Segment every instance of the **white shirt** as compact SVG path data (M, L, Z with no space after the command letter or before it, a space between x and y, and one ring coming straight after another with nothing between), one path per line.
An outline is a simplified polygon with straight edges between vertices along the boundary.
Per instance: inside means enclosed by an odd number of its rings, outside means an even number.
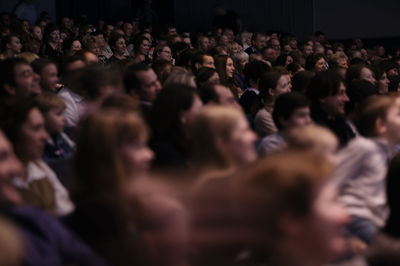
M59 96L63 99L66 106L66 109L64 113L66 121L66 126L69 127L76 127L78 123L82 117L86 112L87 108L85 99L81 96L64 87L58 93Z

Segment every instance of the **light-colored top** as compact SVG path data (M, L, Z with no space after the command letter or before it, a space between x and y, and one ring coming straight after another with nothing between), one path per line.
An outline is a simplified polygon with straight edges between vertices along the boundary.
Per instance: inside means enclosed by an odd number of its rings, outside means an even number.
M57 216L62 216L66 215L70 213L74 210L74 206L72 202L69 197L69 193L62 184L61 184L53 170L42 160L36 160L38 161L29 162L26 167L27 174L26 178L16 177L13 181L14 185L20 190L24 190L28 191L33 187L35 182L40 182L45 179L53 186L51 191L54 195L54 209L50 211ZM47 195L41 195L45 197Z
M257 148L257 153L261 156L271 154L271 153L280 151L285 148L287 144L286 140L282 131L278 131L277 133L264 137L261 141Z
M58 94L64 101L66 108L64 113L66 121L66 126L69 127L76 127L78 123L82 117L86 112L87 109L86 102L83 97L73 92L67 88L64 87L64 88L59 91Z
M267 108L261 108L257 113L254 120L255 130L257 133L259 137L263 137L274 134L278 131L273 121L272 114L265 109Z
M385 140L376 138L372 139L365 138L360 136L354 139L343 149L339 153L339 163L334 174L334 181L339 184L339 200L345 204L350 214L356 216L370 220L374 224L378 227L383 227L389 214L389 209L387 205L386 182L386 178L388 167L388 161L391 155L388 143Z

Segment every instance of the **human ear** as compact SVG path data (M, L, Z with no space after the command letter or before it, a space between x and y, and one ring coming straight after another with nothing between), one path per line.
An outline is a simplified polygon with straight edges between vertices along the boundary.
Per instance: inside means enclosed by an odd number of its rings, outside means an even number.
M16 93L16 92L15 88L14 88L8 84L4 84L4 88L6 92L10 95L15 95Z
M375 131L378 136L380 136L384 134L385 132L386 134L387 128L386 123L383 119L379 117L375 122Z

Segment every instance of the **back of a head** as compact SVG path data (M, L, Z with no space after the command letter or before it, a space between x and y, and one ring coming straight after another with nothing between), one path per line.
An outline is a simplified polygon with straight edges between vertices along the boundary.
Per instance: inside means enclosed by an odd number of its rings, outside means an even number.
M127 68L127 69L124 75L123 81L125 88L125 90L127 94L131 94L133 90L137 92L138 94L141 88L141 82L137 75L138 72L145 71L147 71L151 68L145 64L139 63L140 64L135 64Z
M355 107L356 106L367 98L373 95L377 95L378 91L376 87L370 82L366 80L356 79L354 79L348 86L346 92L350 100L346 106L347 113L349 113L353 111Z
M114 108L110 107L101 109L82 120L80 125L76 143L77 148L74 160L74 171L75 173L73 185L72 194L74 201L84 200L90 198L100 198L107 199L118 198L119 192L126 178L131 176L133 173L125 173L120 150L123 145L137 141L147 135L148 130L145 124L138 114L134 112L120 108Z
M230 163L232 163L230 156L221 144L221 140L229 138L234 128L240 119L245 117L242 111L236 108L214 105L209 105L204 107L203 107L190 126L190 135L192 139L192 157L193 161L196 165L220 167L228 167Z
M253 61L246 64L246 66L244 68L243 73L248 83L251 80L255 82L259 82L258 81L262 74L263 74L271 69L269 65L266 63L262 61Z
M372 96L368 98L359 105L356 111L354 121L358 131L360 134L366 137L377 137L378 133L376 129L376 123L377 119L381 119L385 122L388 110L396 103L397 97L385 96Z
M259 97L264 100L268 98L269 93L269 89L275 89L277 85L279 79L282 75L281 73L277 72L267 72L263 74L260 77L258 84L258 88L260 92Z
M298 109L304 107L310 107L310 100L305 96L297 92L289 92L291 93L286 93L279 96L278 97L275 102L273 112L272 114L273 120L278 129L284 129L284 128L281 122L282 117L285 120L289 119L292 114Z
M292 77L292 91L296 91L305 94L306 91L312 78L315 76L315 72L311 71L301 71L297 73Z
M330 96L336 95L339 89L340 83L344 81L341 76L337 73L333 71L329 70L328 71L318 72L311 80L309 86L307 90L307 96L314 102L312 103L316 103L321 99Z

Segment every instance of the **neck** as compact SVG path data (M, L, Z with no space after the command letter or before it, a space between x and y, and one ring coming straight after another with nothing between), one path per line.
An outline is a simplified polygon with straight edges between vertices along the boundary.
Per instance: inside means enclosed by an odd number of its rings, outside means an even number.
M4 54L5 58L12 58L16 55L15 54L11 49L9 49L5 51Z
M49 40L48 44L55 50L57 49L57 43L51 42Z

